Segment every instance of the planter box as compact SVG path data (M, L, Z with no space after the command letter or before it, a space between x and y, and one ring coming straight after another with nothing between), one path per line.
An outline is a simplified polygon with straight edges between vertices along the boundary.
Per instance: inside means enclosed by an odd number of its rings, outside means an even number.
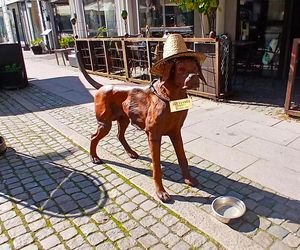
M1 57L0 64L0 88L7 89L16 89L25 87L28 85L28 81L24 62L22 49L20 44L16 43L14 44L0 44L0 59ZM21 71L15 72L5 72L5 67L9 65L15 65L13 64L17 65L20 70Z
M22 71L18 72L1 72L0 75L0 84L3 89L9 90L21 88L26 87L27 85L24 81L24 72Z
M43 54L43 50L41 46L31 46L31 48L32 52L36 55Z

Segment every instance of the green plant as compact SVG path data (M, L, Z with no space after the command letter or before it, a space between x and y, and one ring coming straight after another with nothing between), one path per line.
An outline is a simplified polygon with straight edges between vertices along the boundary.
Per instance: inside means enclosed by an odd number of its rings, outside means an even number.
M97 29L97 33L96 37L105 37L108 30L105 26L102 26Z
M211 32L213 30L215 29L214 24L215 26L215 15L216 11L218 8L219 4L219 0L171 0L172 2L177 3L178 7L182 9L183 10L193 11L197 11L201 14L203 14L207 16L209 24L209 28Z
M62 37L59 41L59 43L61 48L65 48L70 47L74 44L75 40L74 38L69 36L64 36L66 37Z
M30 41L31 45L33 46L37 46L43 43L43 39L41 38L37 38L35 39Z
M15 63L14 64L6 65L2 67L1 72L6 73L20 72L22 69L23 68L19 65Z

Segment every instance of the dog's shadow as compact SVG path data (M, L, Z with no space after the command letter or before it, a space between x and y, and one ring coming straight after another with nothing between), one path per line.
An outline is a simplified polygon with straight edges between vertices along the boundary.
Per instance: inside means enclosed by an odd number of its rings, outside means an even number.
M4 156L0 156L0 201L7 200L33 211L53 217L64 218L68 217L73 218L94 214L104 207L107 201L107 193L105 187L97 177L84 171L70 167L66 164L62 163L65 157L73 154L69 150L58 153L54 152L42 155L33 156L16 151L12 148L8 148Z
M194 165L189 164L189 168L192 174L199 182L197 186L192 188L192 192L189 192L189 188L183 181L179 164L167 162L162 160L161 163L164 175L162 179L175 183L180 183L184 186L183 191L171 196L174 201L190 202L204 209L206 212L211 213L211 203L213 199L219 196L233 196L243 200L246 204L247 210L242 219L232 220L228 225L232 228L240 232L246 233L250 233L259 228L261 223L266 223L262 217L265 217L272 221L286 221L298 224L300 223L300 202L297 200L290 199L275 193L261 189L258 185L254 184L242 177L239 181L214 171L207 168L203 169ZM133 166L134 164L129 165L122 163L109 160L105 160L105 163L114 165L131 170L150 177L152 176L152 171L150 168L151 158L144 156L140 156L139 160L149 163L149 168L140 168Z

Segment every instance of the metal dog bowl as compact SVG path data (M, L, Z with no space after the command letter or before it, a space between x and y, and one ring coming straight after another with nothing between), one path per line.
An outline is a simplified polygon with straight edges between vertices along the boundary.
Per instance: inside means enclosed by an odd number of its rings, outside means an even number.
M230 222L230 220L238 218L242 216L243 216L246 211L246 207L243 201L240 200L234 197L228 196L223 196L216 198L212 203L212 210L215 217L220 221L226 224Z

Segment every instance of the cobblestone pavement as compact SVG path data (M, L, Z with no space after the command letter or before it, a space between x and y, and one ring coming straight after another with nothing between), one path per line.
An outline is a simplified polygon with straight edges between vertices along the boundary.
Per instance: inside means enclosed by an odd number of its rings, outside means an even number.
M38 247L52 247L58 245L65 248L96 246L105 250L109 246L123 249L134 247L164 249L164 248L187 249L192 247L210 249L225 247L240 249L300 249L300 207L299 202L279 194L226 169L187 152L192 173L201 182L197 188L191 188L183 184L173 149L167 141L162 144L162 163L164 170L164 183L174 198L174 204L162 205L150 197L152 184L147 186L151 176L150 161L145 134L131 127L125 134L132 147L142 156L137 161L128 158L116 137L116 125L108 136L102 140L99 147L100 155L104 149L120 160L105 159L106 166L95 166L90 164L87 153L73 144L37 116L16 102L10 92L0 93L1 117L1 132L7 139L12 148L0 162L2 178L0 207L2 232L0 243L18 247L34 244ZM33 86L17 92L23 99L35 107L34 111L45 112L61 124L70 129L76 134L89 138L96 128L96 122L92 111L81 105L74 105L69 101ZM243 199L247 206L247 211L244 217L226 226L212 219L210 204L215 197L221 195L231 195ZM247 247L233 246L227 242L236 233L241 234L240 243ZM205 219L221 231L214 230Z
M156 201L121 177L107 165L96 166L90 163L88 154L46 123L7 96L1 94L0 131L7 141L9 147L5 155L0 158L1 183L0 188L0 222L1 226L0 249L84 249L146 249L150 248L157 249L187 249L193 247L200 247L204 249L216 249L220 245L192 226L186 221L162 206ZM47 98L49 104L53 103Z

